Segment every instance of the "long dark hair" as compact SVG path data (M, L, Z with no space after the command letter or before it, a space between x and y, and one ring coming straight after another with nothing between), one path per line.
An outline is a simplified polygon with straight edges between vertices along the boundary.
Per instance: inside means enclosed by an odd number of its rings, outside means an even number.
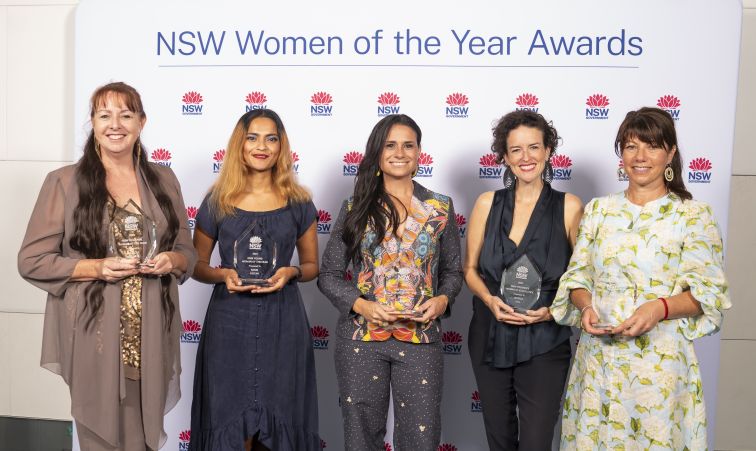
M379 170L379 164L385 143L391 128L396 125L404 125L415 131L418 148L421 143L422 132L416 122L408 116L403 114L392 114L381 119L374 127L367 141L364 157L359 166L356 178L352 206L346 217L342 238L347 247L347 255L350 260L357 261L360 245L369 223L375 231L375 236L370 244L371 248L375 248L381 241L386 233L387 222L391 224L395 235L401 221L399 213L391 200L391 196L384 190L383 177Z
M663 179L667 190L674 193L683 200L692 200L692 194L686 189L682 175L682 159L677 141L673 118L667 111L653 107L643 107L636 111L629 111L620 126L615 141L615 154L621 158L625 144L631 139L637 139L647 144L664 148L666 152L676 149L670 164L674 174L672 182Z
M108 253L106 235L102 229L103 216L110 196L106 186L106 173L98 151L93 129L89 134L84 147L84 152L78 163L76 171L76 181L79 193L78 203L73 212L74 232L69 242L71 248L92 259L105 258ZM146 153L141 151L141 142L137 139L132 154L134 166L140 168L150 189L153 193L167 221L167 232L160 240L158 252L171 250L179 229L179 219L173 207L173 203L161 184L157 172L147 160ZM105 85L97 89L93 94L90 101L90 118L94 117L96 109L103 104L109 95L117 95L133 113L142 118L146 117L139 93L132 87L124 83L118 82ZM89 329L94 321L102 310L103 294L106 283L100 279L88 285L84 292L86 309L90 312L84 327ZM170 330L175 308L169 297L171 279L170 275L160 276L162 305L166 330Z

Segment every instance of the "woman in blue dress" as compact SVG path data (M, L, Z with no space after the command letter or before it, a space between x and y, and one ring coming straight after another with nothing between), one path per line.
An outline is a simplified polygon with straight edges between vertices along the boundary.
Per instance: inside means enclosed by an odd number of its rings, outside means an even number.
M227 154L219 177L200 207L194 238L199 258L193 277L197 280L215 285L206 316L204 331L197 354L192 409L190 450L320 450L314 361L308 321L296 282L313 280L318 274L316 210L307 191L296 183L292 167L292 157L285 129L278 115L270 110L254 110L243 115L238 121L227 146ZM255 232L262 240L262 247L270 249L269 243L276 243L273 273L263 285L244 285L234 265L234 244L254 222ZM209 261L217 241L219 248L221 267L211 267ZM295 246L299 259L299 266L289 266Z

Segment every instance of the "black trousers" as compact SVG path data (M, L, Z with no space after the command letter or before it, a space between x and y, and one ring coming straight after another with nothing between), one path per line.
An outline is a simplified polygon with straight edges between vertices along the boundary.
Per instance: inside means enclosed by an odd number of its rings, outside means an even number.
M546 353L536 356L530 360L509 368L494 368L484 362L483 358L489 329L473 322L470 329L468 345L482 405L484 423L489 447L493 451L512 451L516 450L531 451L551 450L555 425L559 417L563 390L571 359L571 348L568 340Z

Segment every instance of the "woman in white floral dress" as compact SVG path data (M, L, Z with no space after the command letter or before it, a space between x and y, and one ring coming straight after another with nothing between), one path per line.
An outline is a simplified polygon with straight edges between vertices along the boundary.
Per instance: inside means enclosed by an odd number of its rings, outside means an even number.
M550 311L558 323L582 327L582 333L569 379L563 414L561 449L595 449L628 450L645 449L703 450L707 448L705 411L700 373L692 340L719 331L723 311L731 306L722 265L722 239L711 209L707 204L694 200L683 184L681 162L673 120L665 111L652 107L629 112L619 129L615 143L616 152L623 162L629 182L626 191L592 200L586 207L571 260Z

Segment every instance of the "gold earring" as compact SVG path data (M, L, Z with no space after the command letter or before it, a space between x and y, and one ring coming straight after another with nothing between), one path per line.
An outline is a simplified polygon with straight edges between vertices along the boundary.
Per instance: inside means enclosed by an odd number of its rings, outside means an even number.
M137 150L137 152L136 159L138 165L141 157L142 149L140 138L138 138L136 142Z
M411 174L412 179L413 178L417 175L418 170L416 167Z
M664 173L664 177L667 182L672 182L674 178L674 172L669 163L665 168Z
M376 177L379 177L381 175L381 171L379 168L376 172Z
M99 143L95 138L94 143L94 148L97 155L100 160L101 158L101 151Z

